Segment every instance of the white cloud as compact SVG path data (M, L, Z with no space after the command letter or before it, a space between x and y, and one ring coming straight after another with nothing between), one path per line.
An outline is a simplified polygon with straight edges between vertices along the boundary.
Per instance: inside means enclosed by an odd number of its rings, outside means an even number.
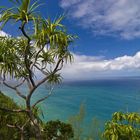
M75 80L84 79L89 79L106 77L115 76L136 76L140 75L140 52L138 52L133 56L127 56L127 55L113 59L109 60L106 60L101 57L95 57L91 56L79 55L73 54L74 56L74 63L66 65L62 71L62 76L63 74L64 79L71 79Z
M72 5L76 4L82 0L68 0L70 1L66 0L62 0L61 6L66 8Z
M60 5L63 8L68 11L69 14L72 18L77 19L78 24L82 25L83 27L92 29L93 33L96 35L111 35L115 36L118 35L122 37L122 38L129 39L140 37L140 0L68 0L61 0Z
M3 31L0 31L0 36L6 36L6 37L10 36L10 35Z

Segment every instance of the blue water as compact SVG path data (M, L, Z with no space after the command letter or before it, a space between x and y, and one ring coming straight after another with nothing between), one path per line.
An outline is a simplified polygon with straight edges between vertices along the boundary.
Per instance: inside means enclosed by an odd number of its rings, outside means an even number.
M77 113L79 109L80 104L84 102L86 109L86 116L85 120L87 123L91 121L93 117L97 117L100 121L105 121L110 119L113 112L120 111L127 112L135 112L133 111L139 112L140 110L140 78L117 78L119 79L98 80L88 81L84 81L66 82L56 87L52 96L50 97L44 102L40 105L42 109L44 116L43 120L56 120L54 119L66 120L71 116ZM42 85L36 92L33 97L33 101L32 102L46 94L47 94L47 90L46 85ZM18 102L19 100L12 92L11 90L8 90L2 87L1 89L7 94L12 97ZM21 88L24 92L25 88L25 87Z

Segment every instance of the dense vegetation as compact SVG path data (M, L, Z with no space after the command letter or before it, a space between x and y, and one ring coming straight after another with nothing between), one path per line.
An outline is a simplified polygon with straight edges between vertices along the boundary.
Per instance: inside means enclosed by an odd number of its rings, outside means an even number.
M29 123L27 124L26 119L28 118L25 114L21 113L21 114L18 113L16 114L12 112L5 110L1 110L0 113L0 139L3 140L18 140L22 138L22 140L24 140L35 139L35 135L32 133L34 132L32 129L32 124ZM43 133L43 140L51 140L54 138L58 140L67 140L71 138L73 138L74 134L72 127L70 124L67 124L58 120L56 121L50 121L46 123L45 122L41 122L41 125ZM0 94L0 107L12 109L19 109L22 108L18 105L10 98L1 93ZM26 128L22 129L23 126ZM22 124L26 124L26 125L22 125ZM24 136L21 136L22 135Z
M27 118L26 114L20 113L14 113L9 110L12 109L20 109L21 107L16 104L13 100L1 93L0 94L0 107L3 108L7 109L8 107L9 111L7 110L0 110L0 139L5 140L13 139L14 140L19 140L19 139L24 137L25 140L33 137L33 135L31 127L29 123L27 125L26 123ZM25 127L24 129L21 127ZM25 123L26 125L24 125Z

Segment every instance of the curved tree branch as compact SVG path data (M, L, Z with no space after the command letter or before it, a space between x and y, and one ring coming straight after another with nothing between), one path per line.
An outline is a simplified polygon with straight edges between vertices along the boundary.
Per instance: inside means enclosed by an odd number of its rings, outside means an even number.
M35 102L32 106L32 108L35 108L36 105L45 100L52 95L53 92L52 92L54 88L51 88L51 89L47 96L44 97Z
M2 111L9 112L13 113L11 112L16 113L22 113L20 112L24 113L28 111L25 110L17 109L9 109L0 107L1 112Z
M26 68L28 71L30 81L33 87L35 86L35 83L32 77L33 74L30 68L30 64L31 65L28 58L28 54L30 53L30 48L29 50L31 40L29 36L26 34L25 29L26 22L23 22L23 23L20 28L19 28L25 37L27 38L28 42L27 46L25 48L25 55L24 59Z
M17 95L24 99L26 99L26 96L21 93L18 89L17 87L18 87L23 84L21 83L18 85L14 86L14 87L10 85L4 81L3 80L3 84L9 88L15 90Z

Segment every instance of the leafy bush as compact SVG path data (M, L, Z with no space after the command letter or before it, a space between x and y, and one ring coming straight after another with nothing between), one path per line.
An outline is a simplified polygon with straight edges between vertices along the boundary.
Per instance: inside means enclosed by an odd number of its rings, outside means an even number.
M44 128L44 132L46 136L47 140L53 140L51 139L60 140L69 140L69 139L74 137L74 133L71 125L69 124L64 123L58 120L54 121L50 121L46 123Z
M104 130L103 137L107 140L139 140L140 138L140 114L133 112L135 113L129 113L115 112L113 115L112 120L106 123L105 128L105 132Z

